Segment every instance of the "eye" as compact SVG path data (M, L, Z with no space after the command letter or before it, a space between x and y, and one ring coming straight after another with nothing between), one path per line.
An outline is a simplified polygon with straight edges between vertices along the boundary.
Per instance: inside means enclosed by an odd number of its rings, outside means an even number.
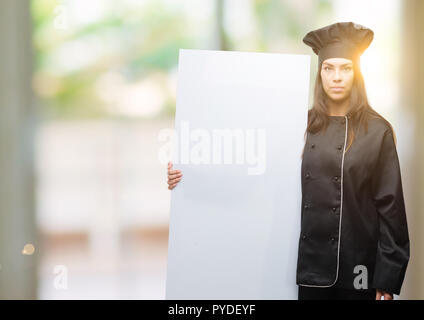
M345 71L349 71L353 68L349 67L345 67L344 71L345 69Z

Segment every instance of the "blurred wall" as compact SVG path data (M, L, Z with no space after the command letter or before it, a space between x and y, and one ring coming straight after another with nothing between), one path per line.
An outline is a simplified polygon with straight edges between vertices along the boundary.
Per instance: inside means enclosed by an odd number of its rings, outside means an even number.
M33 254L31 249L24 254L21 252L26 244L33 244L37 250L34 213L33 188L33 114L31 91L31 65L32 61L29 4L28 0L1 0L0 5L0 112L0 240L0 299L36 299L36 250Z
M406 180L405 193L408 215L408 222L411 245L411 257L404 285L404 293L403 298L410 299L424 299L424 278L421 273L424 266L424 237L422 231L424 227L424 170L423 166L424 162L424 80L424 0L403 0L403 20L401 60L402 79L401 83L402 93L402 115L410 119L410 125L413 131L413 152L411 162L406 173L410 178Z

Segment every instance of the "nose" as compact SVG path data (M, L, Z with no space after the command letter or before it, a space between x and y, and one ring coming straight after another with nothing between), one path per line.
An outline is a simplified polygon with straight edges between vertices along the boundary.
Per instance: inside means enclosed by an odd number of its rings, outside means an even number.
M335 76L333 80L336 82L340 82L342 79L340 75L340 73L339 69L336 68L335 72Z

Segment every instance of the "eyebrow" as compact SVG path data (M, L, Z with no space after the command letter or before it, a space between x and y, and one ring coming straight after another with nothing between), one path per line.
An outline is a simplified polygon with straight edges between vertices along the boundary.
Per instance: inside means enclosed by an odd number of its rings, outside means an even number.
M344 63L346 64L342 64L341 66L352 65L352 63ZM324 62L324 65L335 66L329 63L325 62Z

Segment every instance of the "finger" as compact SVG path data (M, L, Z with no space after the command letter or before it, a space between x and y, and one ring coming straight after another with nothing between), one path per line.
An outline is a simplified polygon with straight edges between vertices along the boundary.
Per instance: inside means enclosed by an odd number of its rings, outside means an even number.
M178 184L176 183L171 183L168 185L168 189L171 190Z
M382 296L380 291L377 290L376 295L376 300L381 300L381 296Z
M177 183L181 180L181 178L178 178L174 179L170 179L168 180L168 184L172 184Z
M181 180L182 178L182 176L177 176L173 177L170 177L168 178L168 182L177 181Z
M170 179L174 179L182 176L182 173L175 173L173 174L168 174L168 178Z
M177 178L182 176L183 174L180 172L176 172L172 173L168 173L168 178L171 179Z
M384 296L384 300L393 300L393 298L391 294L387 293L385 293Z
M172 163L170 160L168 163L168 169L171 168L172 168Z
M182 173L181 172L180 170L169 170L168 168L168 174Z
M174 188L176 188L174 187L178 184L176 182L175 184L172 184L167 188L171 190Z

